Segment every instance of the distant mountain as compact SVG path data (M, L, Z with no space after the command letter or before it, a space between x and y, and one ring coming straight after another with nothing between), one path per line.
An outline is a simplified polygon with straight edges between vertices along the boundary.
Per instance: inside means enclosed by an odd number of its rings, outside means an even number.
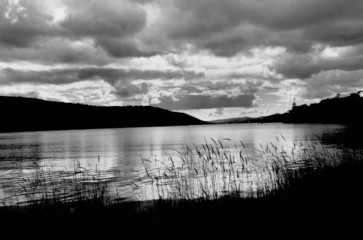
M210 123L217 124L229 124L248 123L254 123L273 122L280 122L280 116L283 114L274 114L274 115L258 117L254 118L250 117L232 118L228 119L222 119L218 120L210 121Z
M157 126L195 125L207 123L183 113L179 113L149 106L138 106L112 107L96 106L48 101L36 99L19 97L8 97L0 96L0 132L36 131L49 130L83 129L106 128L138 127Z
M243 123L247 122L253 118L247 117L243 117L241 118L235 118L223 119L211 121L209 122L216 124L230 124L239 123Z
M283 114L275 114L273 115L255 118L240 118L220 120L215 121L212 123L267 123L272 122L295 123L326 123L349 124L363 124L363 98L359 96L362 91L357 92L359 93L353 93L348 97L325 99L316 104L296 106L289 111Z

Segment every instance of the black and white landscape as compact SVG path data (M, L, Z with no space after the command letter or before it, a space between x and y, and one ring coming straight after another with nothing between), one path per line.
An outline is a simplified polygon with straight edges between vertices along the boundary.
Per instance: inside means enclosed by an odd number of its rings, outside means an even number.
M215 237L220 234L224 237L311 239L338 237L348 239L359 230L362 215L363 129L363 1L359 0L39 0L0 0L0 239L100 239L134 237Z

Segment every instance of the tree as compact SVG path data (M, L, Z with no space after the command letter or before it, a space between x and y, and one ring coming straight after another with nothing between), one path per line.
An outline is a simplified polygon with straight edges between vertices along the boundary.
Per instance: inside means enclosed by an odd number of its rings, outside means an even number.
M293 100L292 109L294 109L297 105L296 104L296 100L295 99Z

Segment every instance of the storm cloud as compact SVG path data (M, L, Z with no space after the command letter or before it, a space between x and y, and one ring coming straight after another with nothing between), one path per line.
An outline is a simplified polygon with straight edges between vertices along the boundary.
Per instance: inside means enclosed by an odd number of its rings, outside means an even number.
M49 8L47 2L38 0L30 0L10 1L2 0L0 3L0 16L2 16L2 21L0 21L0 44L13 51L8 51L7 56L10 60L13 53L15 59L19 58L16 53L19 48L29 53L29 49L36 49L41 52L44 44L47 46L49 42L54 42L55 38L61 39L65 42L82 44L85 41L92 41L94 50L99 47L111 56L109 58L118 57L123 57L151 55L150 51L145 53L141 46L136 44L135 34L143 30L146 23L146 12L138 5L128 1L117 1L113 0L101 1L87 1L83 0L79 1L60 1L62 8L66 13L63 19L58 22L54 22L55 18L51 13ZM54 48L49 50L48 54L54 54L57 49L55 45ZM35 52L32 56L34 61L39 60ZM57 60L68 62L68 58L64 57ZM72 44L68 47L71 51ZM73 55L70 50L68 54ZM88 56L91 58L95 56Z
M361 43L363 34L360 30L363 24L363 18L361 13L363 9L363 3L358 0L309 0L305 1L297 0L268 0L264 1L242 0L228 0L224 1L212 0L175 0L170 4L166 4L168 10L164 18L168 19L176 16L178 21L165 21L163 26L170 37L174 39L182 39L190 41L201 47L209 49L217 54L234 55L240 50L248 49L258 46L283 46L295 51L308 51L316 43L322 43L337 46Z

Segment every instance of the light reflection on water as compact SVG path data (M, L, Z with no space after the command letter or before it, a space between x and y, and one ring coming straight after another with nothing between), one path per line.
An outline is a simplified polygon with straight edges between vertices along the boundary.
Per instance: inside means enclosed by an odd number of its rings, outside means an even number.
M154 159L163 160L170 156L177 160L179 155L177 151L181 151L183 147L202 144L213 139L222 141L224 146L233 154L238 155L240 150L235 150L236 144L243 145L244 153L255 159L259 154L259 150L275 145L284 147L288 152L297 143L301 143L310 140L314 141L325 134L330 132L344 129L345 127L337 125L301 124L237 124L235 125L215 125L139 128L109 129L13 133L0 133L0 181L6 187L0 187L0 199L9 199L13 191L22 191L24 179L32 179L40 168L50 177L46 180L67 184L61 181L68 173L77 171L91 173L97 172L99 177L108 182L108 189L114 189L118 188L117 193L121 196L143 199L158 197L153 191L143 186L127 184L140 177L140 172L144 170L144 165L141 158L151 160L152 164L145 164L151 168L159 168L164 166ZM10 199L10 203L21 201L21 196L17 196L17 199ZM257 184L256 178L251 178L252 185ZM262 182L265 176L261 175L258 179ZM73 186L64 186L65 191ZM89 179L82 184L86 186Z

